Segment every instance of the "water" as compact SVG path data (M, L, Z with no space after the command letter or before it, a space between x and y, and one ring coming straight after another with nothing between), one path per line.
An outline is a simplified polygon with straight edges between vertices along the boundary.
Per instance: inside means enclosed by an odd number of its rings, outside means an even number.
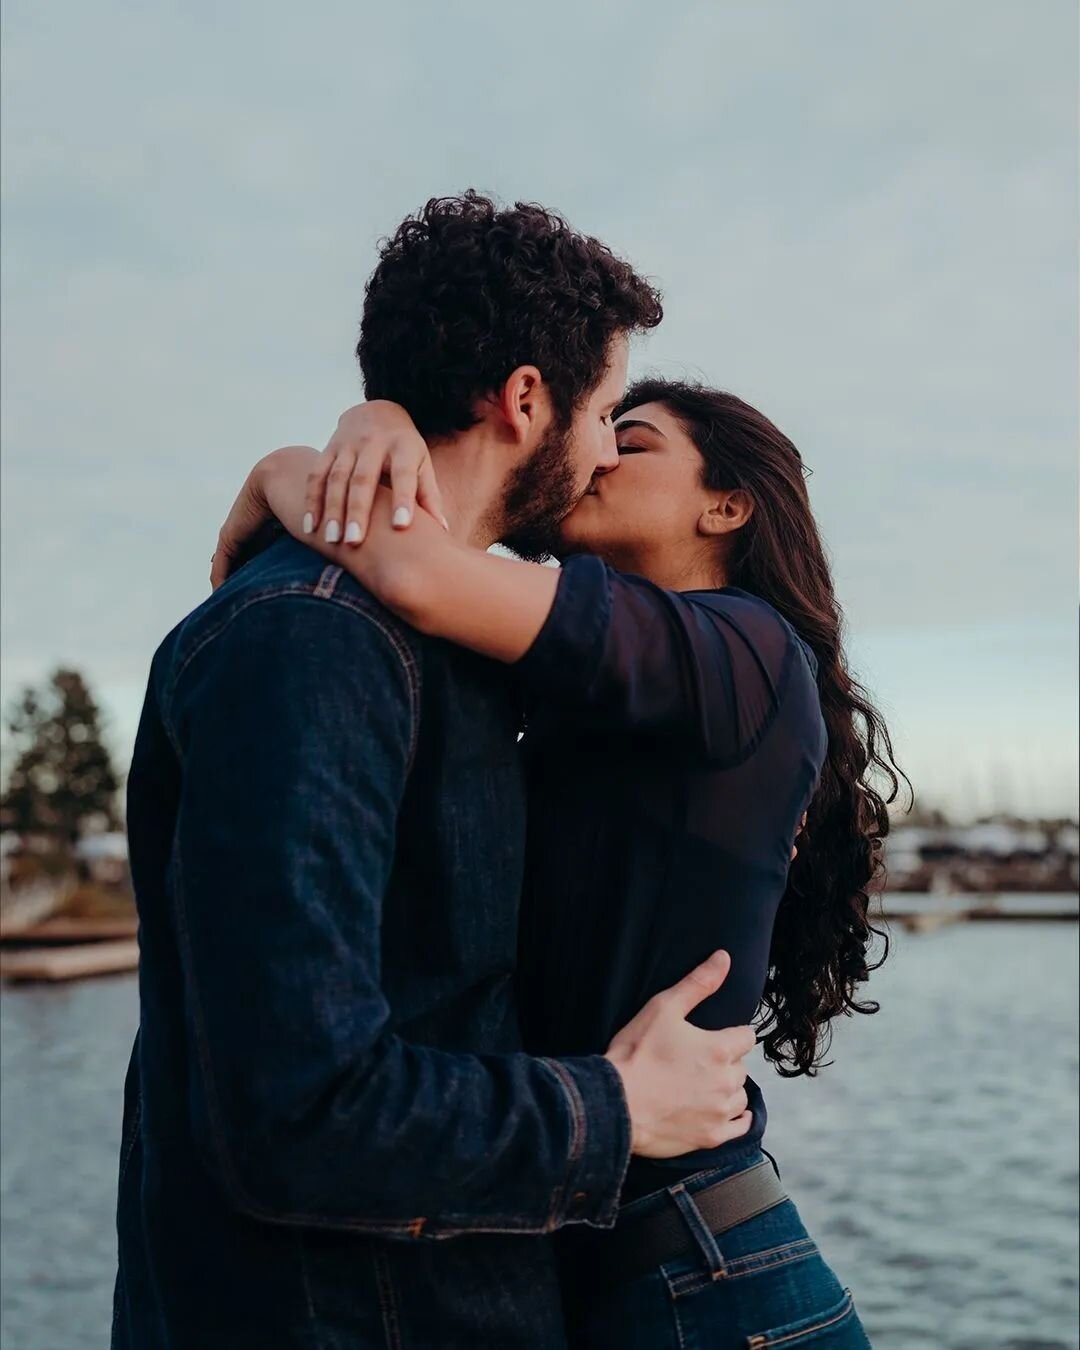
M810 1228L844 1282L852 1287L876 1350L1073 1350L1077 1345L1077 924L1056 923L959 925L923 936L896 935L896 954L873 981L883 1012L842 1024L834 1040L835 1065L814 1081L782 1082L761 1072L771 1115L769 1143ZM4 989L2 996L2 1067L0 1189L2 1216L0 1338L6 1350L98 1350L107 1344L115 1245L113 1211L121 1084L137 1016L135 980L124 978L67 987Z

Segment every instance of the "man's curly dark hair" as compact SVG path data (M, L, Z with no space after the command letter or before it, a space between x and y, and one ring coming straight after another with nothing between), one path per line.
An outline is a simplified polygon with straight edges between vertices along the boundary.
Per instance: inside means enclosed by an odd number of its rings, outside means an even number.
M408 217L380 247L380 260L368 282L357 353L368 399L389 399L404 405L425 437L449 435L476 425L476 401L498 389L516 367L535 364L548 384L557 423L566 428L575 409L603 378L613 338L656 327L662 316L661 297L654 287L597 239L576 232L559 216L533 203L503 208L471 189L460 196L430 199L418 215Z

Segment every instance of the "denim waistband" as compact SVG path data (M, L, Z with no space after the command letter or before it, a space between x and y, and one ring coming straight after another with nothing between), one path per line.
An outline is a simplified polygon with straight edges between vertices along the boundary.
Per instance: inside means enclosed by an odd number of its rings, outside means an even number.
M658 1212L671 1203L671 1192L676 1185L683 1191L693 1194L725 1178L746 1170L765 1161L770 1162L779 1175L775 1160L759 1146L755 1145L745 1151L726 1157L720 1165L673 1180L671 1186L655 1190L620 1207L617 1220L617 1227Z

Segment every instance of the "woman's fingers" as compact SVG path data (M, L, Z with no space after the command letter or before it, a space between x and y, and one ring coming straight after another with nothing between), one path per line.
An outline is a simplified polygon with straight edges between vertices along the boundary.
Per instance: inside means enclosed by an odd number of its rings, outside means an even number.
M326 543L334 544L341 541L346 527L346 517L350 500L354 475L357 468L358 458L352 451L344 450L337 452L326 476L322 531Z
M233 552L228 547L224 546L219 535L218 545L211 559L211 566L210 581L212 589L215 590L226 581L232 569Z
M392 525L397 529L405 529L411 524L418 506L436 518L445 528L449 529L434 468L425 444L416 435L396 442L389 455L393 506L392 513Z
M407 433L393 426L387 436L385 411L372 405L352 410L340 419L338 428L307 480L303 529L307 535L320 529L326 542L359 545L367 535L376 491L387 470L392 491L392 523L395 529L405 529L412 523L418 506L427 511L449 529L442 498L427 446L410 421ZM360 416L369 419L361 428L354 425ZM348 427L344 427L347 417L352 419Z
M324 518L327 479L337 459L337 453L331 442L308 475L305 492L304 514L302 527L305 534L311 534L318 530Z
M438 520L446 530L450 528L434 469L429 455L421 465L418 474L417 504Z
M406 529L412 523L418 499L419 467L414 459L406 459L392 455L390 459L390 470L392 494L392 526L396 529Z
M417 436L393 443L383 460L382 451L366 447L358 456L351 480L345 517L344 542L359 545L367 535L376 491L384 479L383 468L388 466L392 496L391 523L395 529L407 529L413 520L418 506L432 514L448 529L434 469L422 443L422 457L417 457Z
M261 485L261 463L252 471L234 502L219 534L211 565L211 586L216 590L229 576L236 558L244 545L271 516Z
M381 478L384 459L384 450L367 444L356 457L349 480L346 504L343 510L344 530L343 540L350 545L359 545L367 535L375 494Z

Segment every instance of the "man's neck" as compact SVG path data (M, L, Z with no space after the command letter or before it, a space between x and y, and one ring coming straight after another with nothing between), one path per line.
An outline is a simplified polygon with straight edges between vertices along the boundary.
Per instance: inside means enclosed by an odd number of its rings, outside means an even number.
M502 504L511 460L510 448L494 436L486 424L482 423L468 431L431 443L431 456L453 538L474 547L486 549L498 540L503 518Z

